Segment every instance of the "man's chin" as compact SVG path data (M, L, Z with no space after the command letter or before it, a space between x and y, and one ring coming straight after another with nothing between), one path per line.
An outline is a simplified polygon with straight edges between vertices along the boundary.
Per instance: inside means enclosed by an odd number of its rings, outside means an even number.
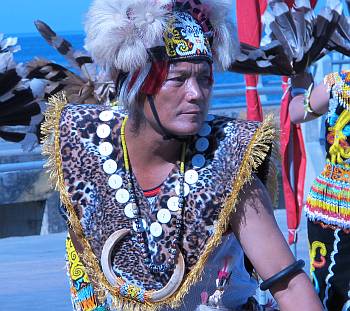
M192 123L188 124L183 124L182 126L178 126L175 130L175 127L172 132L178 136L189 136L196 135L200 130L202 126L202 124L196 123Z

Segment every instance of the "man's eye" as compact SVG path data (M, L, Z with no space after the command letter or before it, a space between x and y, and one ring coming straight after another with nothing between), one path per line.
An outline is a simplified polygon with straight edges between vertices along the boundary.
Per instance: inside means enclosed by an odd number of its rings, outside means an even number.
M168 79L169 81L182 82L186 81L186 77L182 76L179 76L175 77Z

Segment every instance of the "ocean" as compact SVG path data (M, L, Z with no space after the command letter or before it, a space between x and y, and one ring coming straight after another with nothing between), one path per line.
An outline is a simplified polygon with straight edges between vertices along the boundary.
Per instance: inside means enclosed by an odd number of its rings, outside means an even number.
M68 66L66 60L55 49L48 45L44 39L38 34L15 35L18 39L18 43L21 47L21 50L15 53L15 59L18 63L21 62L25 63L36 57L44 58L62 65ZM235 84L244 82L244 78L242 74L227 72L214 72L214 79L215 81L214 88L231 88L226 84ZM213 97L211 105L214 106L226 106L231 105L235 106L237 105L242 106L245 102L245 96L236 96L234 97L225 97L219 98ZM83 50L84 40L84 34L73 32L71 33L60 33L59 35L69 41L76 50ZM278 82L281 78L274 76L262 76L262 84L265 85ZM275 101L279 99L281 95L274 95L264 96L263 103L269 100L273 100Z

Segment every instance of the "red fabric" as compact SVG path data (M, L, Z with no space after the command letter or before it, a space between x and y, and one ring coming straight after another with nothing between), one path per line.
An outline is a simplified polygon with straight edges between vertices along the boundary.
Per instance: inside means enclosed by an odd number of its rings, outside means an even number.
M260 45L261 35L261 16L266 8L266 0L246 0L242 1L236 1L236 6L237 22L239 41L258 47ZM249 88L246 90L247 110L247 120L253 120L262 121L263 116L260 99L256 88L258 80L258 75L245 75L246 86Z
M296 231L299 226L303 205L306 164L306 153L301 129L299 125L292 125L290 121L288 110L290 99L290 94L288 93L282 100L281 104L280 119L281 134L280 138L282 166L282 182L285 200L285 204L287 216L288 234L288 241L290 245L297 241L297 235ZM287 77L283 77L283 90L285 93L287 86ZM290 8L295 1L292 0L284 0ZM310 0L311 7L315 7L317 0Z
M282 182L287 216L288 234L288 240L289 244L293 244L297 240L296 230L300 223L300 219L303 205L304 189L306 162L306 154L300 125L292 125L289 117L288 108L290 100L290 93L288 92L282 100L280 114L280 127L281 131L280 140L280 144L282 163ZM283 91L286 92L288 78L283 76Z
M259 76L257 75L252 75L246 74L245 76L245 80L247 89L246 90L247 112L247 120L262 121L263 119L263 114L262 107L258 93L256 88L258 83L258 80Z
M144 190L144 193L145 197L151 197L155 196L159 194L161 189L161 186L159 186L155 188L150 190Z
M285 199L289 237L288 238L290 245L297 239L296 230L299 226L303 203L306 160L305 149L300 126L291 125L288 110L290 99L290 95L288 94L282 99L280 116L281 134L280 140L281 144L282 168L282 180ZM256 46L259 46L261 35L261 16L266 8L267 0L246 0L244 1L236 1L237 9L237 18L238 32L240 41ZM262 110L260 100L256 89L246 91L247 103L247 118L251 120L262 120ZM257 76L247 75L245 77L247 87L248 86L256 87L258 79ZM293 158L293 170L291 170L292 159L288 155L289 148L293 148L293 152L291 155ZM284 0L290 8L294 4L294 0ZM312 7L316 6L317 0L310 1ZM288 85L283 84L284 91ZM285 83L287 78L283 77Z

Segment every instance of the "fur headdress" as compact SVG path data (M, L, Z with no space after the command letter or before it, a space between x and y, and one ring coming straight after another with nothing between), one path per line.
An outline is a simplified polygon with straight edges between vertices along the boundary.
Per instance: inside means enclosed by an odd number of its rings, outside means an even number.
M85 44L92 57L98 64L107 69L113 68L127 72L132 72L144 66L150 59L151 48L164 47L163 35L169 25L169 21L179 12L184 12L190 14L202 30L204 35L210 43L214 60L220 66L226 69L234 59L237 48L235 42L232 23L228 20L231 9L231 0L202 0L201 2L192 0L94 0L86 17L85 29L87 34Z

